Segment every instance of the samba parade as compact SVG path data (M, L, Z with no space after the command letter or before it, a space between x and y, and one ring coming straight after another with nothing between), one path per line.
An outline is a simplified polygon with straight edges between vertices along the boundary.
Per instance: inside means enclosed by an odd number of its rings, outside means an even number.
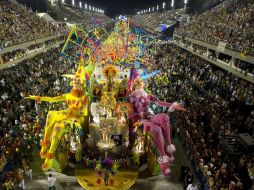
M253 34L254 0L181 0L177 1L149 0L144 1L90 0L0 0L0 127L0 190L143 190L254 190L254 42Z
M110 189L128 189L133 185L138 174L137 168L140 162L140 157L147 154L150 168L152 173L159 166L160 172L167 177L170 173L170 165L174 160L175 147L172 143L171 138L170 120L168 115L163 113L155 114L149 106L150 102L160 106L166 106L170 112L177 111L187 111L179 102L169 103L161 101L151 94L147 85L149 78L160 73L151 69L147 57L152 50L156 51L156 47L148 47L152 41L144 42L148 39L155 40L140 29L130 28L128 18L123 16L116 21L114 29L110 34L103 28L96 26L87 32L74 25L61 52L66 59L71 59L77 68L75 75L65 73L64 77L70 79L71 92L54 97L45 97L37 95L31 95L25 98L39 102L63 102L65 110L49 110L47 116L44 135L41 145L40 157L44 159L43 170L53 169L60 172L66 167L68 160L72 155L79 163L84 155L95 159L94 170L86 169L77 170L77 172L87 172L83 177L77 177L80 184L87 189L96 189L103 180L106 187L111 183ZM76 55L69 55L64 51L70 46L77 46ZM117 160L127 158L129 159L127 164L123 167ZM98 172L98 177L91 178L92 173ZM114 178L115 174L117 179L114 185ZM122 173L117 178L118 172Z

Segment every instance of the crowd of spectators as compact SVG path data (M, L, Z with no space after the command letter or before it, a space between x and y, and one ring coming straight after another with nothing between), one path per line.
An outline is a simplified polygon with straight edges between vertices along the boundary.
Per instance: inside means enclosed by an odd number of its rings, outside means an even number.
M39 44L35 44L30 46L28 46L26 50L22 49L18 49L2 54L2 56L3 64L17 60L22 58L26 56L35 51L38 51L42 49L43 47L44 49L44 44L40 43Z
M37 16L36 17L36 13L18 3L14 1L0 1L0 38L1 46L5 47L7 46L41 38L46 37L57 34L62 31L58 26L54 25L47 21Z
M23 180L25 175L20 175L24 177L19 177L17 168L23 169L23 173L27 171L27 167L20 161L25 158L29 158L28 167L33 159L33 148L38 145L44 132L42 126L44 125L47 112L48 109L53 109L60 106L56 104L50 108L48 104L41 104L26 100L23 98L29 95L40 95L55 96L64 93L68 85L68 81L64 82L63 74L70 73L70 71L75 72L72 62L63 59L60 55L60 49L56 48L49 51L29 60L23 61L14 67L1 70L0 77L0 84L1 88L0 99L0 104L2 108L0 112L0 145L0 160L1 184L10 184L17 185L22 182L21 187L23 186ZM9 163L14 159L19 159L14 161L14 163ZM60 85L60 83L65 85Z
M65 37L63 36L61 36L44 42L42 43L36 43L32 45L28 46L23 49L15 49L15 50L4 53L3 52L1 56L3 63L3 64L10 63L17 60L18 61L23 58L26 57L30 56L33 53L39 53L45 50L46 49L54 47L57 47L58 44L63 41Z
M176 43L180 44L189 49L194 51L202 56L206 56L213 61L222 61L227 64L230 65L237 70L238 70L246 75L249 74L254 77L254 64L236 58L232 58L232 56L227 55L214 50L208 49L205 47L195 44L191 44L191 42L185 39L180 40L179 38L175 37L174 40Z
M16 49L16 50L9 52L6 53L2 55L3 64L4 63L11 62L11 61L19 59L26 55L26 51L23 49Z
M158 77L156 87L151 88L158 95L160 99L170 102L177 101L183 103L188 111L184 113L175 113L174 117L176 119L173 131L178 133L186 147L187 153L193 160L196 164L209 185L210 189L250 189L253 184L253 177L254 165L253 154L248 156L248 152L243 152L241 148L234 156L229 156L227 152L221 147L221 140L225 136L235 136L241 133L247 133L254 138L254 98L253 94L254 90L253 84L238 78L212 65L208 62L172 44L160 44L158 53L155 57L159 69L163 69L170 80L161 80L161 76Z
M90 11L82 9L82 8L65 5L60 4L59 7L63 16L66 21L79 22L77 23L87 24L91 24L90 22L94 23L98 22L101 24L103 24L111 22L111 19L105 15L101 13L93 12L95 11ZM94 19L95 17L96 19L96 20Z
M244 53L245 54L254 53L254 39L253 35L254 31L253 25L254 9L254 0L245 0L243 1L237 1L240 3L229 3L229 1L226 1L218 6L199 15L194 15L190 22L182 23L179 28L176 29L176 33L180 35L197 39L214 44L218 44L219 41L225 42L227 43L227 47Z
M254 78L254 64L251 64L238 59L236 59L234 63L234 66L239 69L240 69L241 72L245 73L245 76L247 73L251 73L253 76Z
M173 131L181 138L187 149L187 153L196 163L205 178L211 189L250 189L254 179L254 158L241 150L233 157L228 156L227 152L221 147L221 139L225 136L233 136L244 132L254 137L254 85L212 65L208 62L170 43L160 42L157 56L149 57L150 62L154 58L155 64L149 66L153 69L160 69L164 72L156 78L156 84L152 89L159 98L169 102L178 101L184 104L188 112L174 114L175 121ZM61 75L74 71L73 64L59 56L60 49L53 49L29 60L24 61L15 67L1 70L0 77L0 103L1 107L0 114L0 160L1 184L11 183L19 185L24 188L24 174L27 173L31 176L29 163L33 161L32 149L39 143L44 131L42 127L45 123L46 116L48 109L59 109L59 104L49 107L49 103L41 104L31 101L23 100L28 94L54 96L64 93L69 85ZM217 7L198 16L194 16L193 20L189 23L185 24L178 29L179 34L211 42L216 42L226 40L235 49L242 51L248 48L253 51L252 19L253 15L253 1L248 0L238 6L229 4L222 4ZM1 23L0 34L6 38L0 40L5 46L12 44L16 40L26 41L51 35L57 33L57 28L39 18L32 12L14 2L0 1ZM172 11L160 13L153 13L135 16L136 20L141 19L146 27L154 29L158 24L158 20L165 22L169 15L175 15ZM66 18L76 18L80 20L88 15L92 19L93 13L61 5ZM18 158L14 163L15 167L6 168L9 161ZM92 165L94 161L84 157L84 164ZM26 52L21 50L16 50L14 55L21 56ZM195 51L206 53L204 49L194 46ZM8 60L13 56L11 51L4 60ZM127 160L122 160L123 168ZM34 46L30 49L39 48L41 46Z
M168 24L166 23L170 20L175 20L175 22L178 18L179 13L183 10L179 9L180 10L171 10L159 12L158 11L144 14L139 14L132 16L133 22L134 25L135 23L142 26L144 28L154 31L155 28L159 27L159 24Z

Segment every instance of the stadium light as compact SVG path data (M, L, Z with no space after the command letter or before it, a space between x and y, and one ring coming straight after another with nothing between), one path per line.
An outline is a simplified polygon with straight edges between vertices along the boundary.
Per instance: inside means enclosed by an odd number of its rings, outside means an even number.
M174 0L172 0L171 5L171 7L174 7Z
M166 3L164 1L163 3L163 9L165 9L165 7Z
M159 8L159 6L158 4L156 9L157 9L158 12Z
M187 4L188 2L188 0L184 0L184 4Z
M85 4L85 9L87 9L87 4Z
M72 4L74 7L75 3L75 0L72 0Z
M82 2L80 0L79 5L79 7L82 8Z
M66 1L62 0L62 3L66 3L64 2Z

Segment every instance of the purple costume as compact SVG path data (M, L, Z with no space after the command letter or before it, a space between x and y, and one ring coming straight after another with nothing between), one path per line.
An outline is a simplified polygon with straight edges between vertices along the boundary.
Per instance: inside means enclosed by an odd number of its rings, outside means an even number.
M170 172L169 165L169 161L174 161L173 152L175 148L171 141L169 115L162 113L154 115L153 114L149 107L151 101L152 102L160 106L169 107L171 111L174 111L174 107L177 103L169 103L158 100L157 98L147 93L141 88L132 92L129 97L129 100L133 110L133 113L129 115L133 122L141 121L144 127L144 131L150 131L153 136L153 141L159 151L160 155L158 159L160 166L161 170L164 175L168 175Z

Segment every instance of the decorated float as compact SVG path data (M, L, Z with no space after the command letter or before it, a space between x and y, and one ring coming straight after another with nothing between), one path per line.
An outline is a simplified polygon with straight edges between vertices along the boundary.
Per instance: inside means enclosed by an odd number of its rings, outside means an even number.
M138 28L131 28L127 17L121 17L116 21L114 30L109 35L105 28L97 25L92 29L87 30L74 26L71 31L61 52L63 56L77 64L77 70L75 74L67 74L63 76L70 79L72 88L70 92L56 97L42 97L38 95L32 95L26 98L41 102L63 102L66 109L60 110L50 110L46 119L45 132L41 144L40 157L45 160L41 169L46 170L53 169L62 173L68 162L74 159L77 163L76 176L80 185L86 189L128 189L134 184L138 174L138 168L141 162L147 162L152 175L161 174L168 176L170 172L170 164L174 159L173 153L175 148L171 141L169 116L164 113L154 114L149 106L151 102L160 106L168 107L170 112L177 110L185 110L180 104L163 102L159 100L147 91L146 84L148 80L160 72L152 70L152 63L149 57L156 50L155 39ZM77 52L73 54L67 54L66 48L77 46Z

